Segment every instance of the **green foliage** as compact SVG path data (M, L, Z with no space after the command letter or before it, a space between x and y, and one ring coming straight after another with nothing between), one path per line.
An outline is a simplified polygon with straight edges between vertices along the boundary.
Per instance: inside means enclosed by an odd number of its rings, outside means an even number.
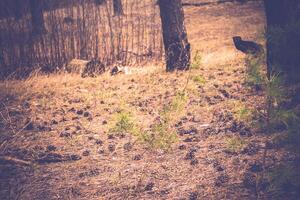
M119 111L121 112L116 113L113 117L112 122L110 126L111 127L109 130L110 133L118 133L116 134L123 133L129 133L135 136L138 136L140 133L140 129L135 121L136 121L134 118L132 113L124 110Z
M171 147L172 144L178 141L178 137L173 127L174 124L178 119L184 112L185 105L188 98L185 92L178 92L172 100L168 105L164 106L163 110L160 113L160 119L152 125L150 130L143 133L142 140L150 146L151 148L167 150Z
M206 81L203 76L199 75L195 75L197 76L193 76L192 79L195 83L201 85L199 86L204 86L206 82Z
M173 127L175 121L183 114L187 99L186 93L182 92L178 92L169 104L164 107L160 114L160 120L154 123L149 130L143 130L143 128L137 124L134 116L131 112L124 110L124 109L114 115L111 121L109 133L116 134L121 134L128 133L136 137L137 140L145 144L151 148L167 150L171 147L172 144L178 141L178 138L176 132Z
M270 79L268 80L266 80L265 86L265 90L267 98L268 98L275 107L279 104L284 101L286 96L285 91L285 89L283 85L283 82L279 74L271 74Z
M292 122L298 118L292 110L276 109L274 109L270 111L270 116L271 114L270 120L271 118L270 126L274 128L278 127L280 125L284 126L287 130L288 129L293 126L291 126Z
M248 86L255 87L261 87L263 86L265 81L265 77L263 73L262 72L261 65L262 67L262 56L264 55L261 55L257 57L251 56L247 56L245 61L246 67L246 83Z
M159 114L161 114L163 121L170 123L174 122L175 119L176 121L178 117L183 114L184 108L186 104L186 102L188 98L187 94L184 92L178 92L172 100L168 105L164 106L163 111Z
M202 63L202 58L201 54L199 50L197 50L193 58L191 66L191 69L199 69L201 67Z
M253 109L250 108L244 103L240 101L235 100L230 102L229 103L229 107L232 111L234 115L234 118L238 121L248 123L253 119L254 113Z
M227 138L225 142L227 151L234 153L241 151L246 145L248 143L240 137L230 137L232 138Z
M147 144L150 148L167 150L170 149L171 145L179 140L178 139L176 132L170 127L168 123L164 122L160 122L160 123L155 124L152 126L150 131L148 131L144 132L141 139Z

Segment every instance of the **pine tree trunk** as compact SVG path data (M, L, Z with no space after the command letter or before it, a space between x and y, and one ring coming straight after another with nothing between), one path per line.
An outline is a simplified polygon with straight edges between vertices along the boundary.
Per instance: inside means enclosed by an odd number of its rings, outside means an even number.
M185 70L189 69L190 63L190 45L187 38L187 35L184 23L184 14L181 0L159 0L158 2L160 10L161 21L162 23L163 38L165 53L166 65L166 70L168 71L181 70Z
M267 70L268 78L270 78L271 72L275 70L272 68L276 65L281 65L282 69L288 71L287 66L291 67L291 65L298 64L299 59L295 63L290 63L291 61L290 56L292 52L299 52L299 45L293 45L296 41L299 36L300 38L300 32L294 32L294 38L292 38L288 35L290 31L288 26L290 26L294 23L298 21L299 23L300 11L300 4L298 0L264 0L267 24L267 31L268 35L267 40ZM278 43L274 43L272 40L275 34L273 31L274 28L279 28L283 30L283 34L279 36L288 38L288 40L292 45ZM281 62L285 60L288 62ZM286 47L288 47L288 52L286 48Z
M113 5L114 15L117 16L123 15L123 6L121 0L113 0Z
M43 5L43 1L39 0L30 0L30 5L31 19L33 31L34 34L41 34L47 31L46 30L44 23L43 11L42 7Z

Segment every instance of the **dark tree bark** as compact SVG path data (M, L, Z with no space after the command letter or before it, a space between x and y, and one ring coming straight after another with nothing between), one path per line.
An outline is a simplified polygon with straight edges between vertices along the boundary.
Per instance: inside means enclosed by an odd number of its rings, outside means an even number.
M14 5L14 9L15 19L18 20L22 17L22 10L23 6L22 5L21 0L13 0L15 7Z
M187 38L187 35L184 23L184 14L181 0L159 0L158 3L160 9L160 13L162 25L163 39L165 52L166 62L166 70L168 71L181 70L185 70L189 69L190 63L190 45Z
M267 31L268 35L267 40L267 69L269 79L275 65L281 65L281 70L286 71L295 70L290 68L293 65L299 65L300 59L294 59L300 56L293 56L294 52L299 52L300 48L298 43L300 35L299 30L293 30L293 23L297 23L300 25L299 21L300 13L300 2L297 0L264 0L267 24ZM274 34L278 34L273 31L276 27L282 30L282 35L274 37L281 37L286 42L275 41L273 40Z
M43 10L43 1L39 0L30 0L30 5L31 19L33 31L34 34L41 34L47 31L46 30L44 23Z
M114 15L117 16L123 15L123 6L121 0L113 0L113 5Z
M95 0L95 2L97 5L101 5L107 2L105 1L107 0Z

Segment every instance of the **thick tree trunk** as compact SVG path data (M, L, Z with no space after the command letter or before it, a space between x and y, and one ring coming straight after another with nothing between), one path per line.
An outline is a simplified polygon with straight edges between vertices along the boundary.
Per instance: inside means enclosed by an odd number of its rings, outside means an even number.
M44 23L43 11L42 7L43 5L43 1L39 0L30 0L30 4L31 20L33 29L33 33L36 34L41 34L47 31L46 30Z
M22 15L22 5L21 0L13 0L15 6L14 9L15 19L17 20L21 19Z
M123 6L121 0L113 0L113 5L114 15L117 16L123 15Z
M107 2L105 1L107 0L95 0L95 2L97 5L101 5Z
M165 51L166 61L167 66L166 67L167 71L181 70L185 70L189 69L190 63L190 45L187 38L187 35L184 23L184 13L182 8L182 4L181 0L159 0L158 3L159 5L161 18L163 35L163 39Z
M268 75L269 79L275 65L281 65L282 71L288 71L292 69L288 68L293 66L291 65L297 65L300 60L295 61L292 54L295 52L299 52L299 45L295 45L295 42L299 40L300 35L299 30L292 30L293 23L299 22L300 12L300 4L298 0L264 0L265 9L267 22L267 31L268 35L267 40L267 68ZM278 38L278 37L288 39L284 42L274 41L273 37ZM274 28L278 28L282 30L282 33L274 33Z

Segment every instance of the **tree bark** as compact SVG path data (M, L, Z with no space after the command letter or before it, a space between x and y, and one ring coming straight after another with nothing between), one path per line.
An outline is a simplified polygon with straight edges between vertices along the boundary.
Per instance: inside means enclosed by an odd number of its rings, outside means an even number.
M41 34L47 31L46 30L44 23L43 10L43 1L39 0L30 0L30 5L31 19L33 31L34 34Z
M113 5L114 15L117 16L123 15L123 6L121 0L113 0Z
M21 19L22 15L22 4L20 0L13 0L15 6L14 9L15 19L17 20Z
M291 31L289 26L298 21L299 23L300 11L300 4L298 0L264 0L265 9L267 24L267 31L268 35L267 40L267 74L269 79L275 65L281 65L282 70L291 70L287 69L292 65L296 65L300 62L299 58L296 62L290 60L296 60L291 58L291 54L294 52L299 52L299 45L294 45L300 35L299 31L293 31L293 38L289 36ZM282 30L282 35L279 36L287 39L285 43L277 43L271 40L275 36L273 35L279 33L273 33L273 28L278 28Z
M184 23L184 14L181 0L159 0L158 3L160 10L161 21L162 23L163 40L165 52L166 66L166 70L168 71L181 70L185 70L189 69L190 63L190 45L188 41L186 30Z
M105 1L107 0L95 0L95 2L97 5L101 5L107 2Z

